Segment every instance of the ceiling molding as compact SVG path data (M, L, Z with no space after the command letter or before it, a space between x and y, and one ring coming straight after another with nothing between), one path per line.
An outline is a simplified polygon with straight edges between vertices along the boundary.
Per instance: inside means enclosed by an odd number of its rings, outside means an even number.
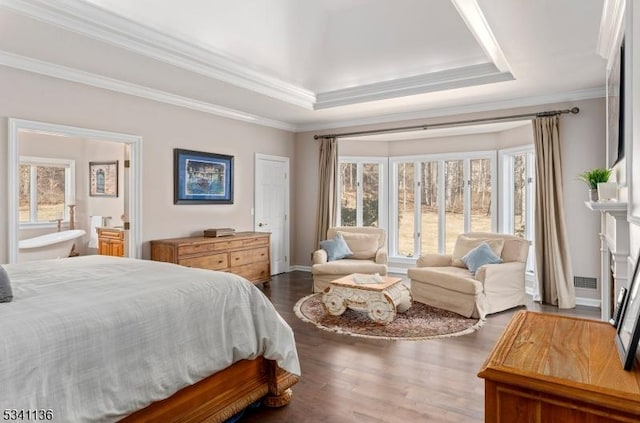
M39 60L0 50L0 65L91 86L147 99L223 117L289 131L294 131L295 127L287 123L259 116L210 103L131 83Z
M493 64L487 63L409 77L326 92L318 94L315 109L321 109L365 102L453 89L505 81L514 79L510 72L500 72Z
M220 80L309 110L313 109L315 94L311 91L283 81L252 69L216 51L209 46L198 45L163 33L132 21L94 5L74 0L58 0L54 2L43 0L0 0L0 6L7 8L36 19L125 49L202 75Z
M470 66L326 92L316 94L312 91L267 75L241 63L208 45L202 45L165 34L155 29L140 24L95 5L75 0L0 0L0 6L53 25L204 76L212 78L309 110L321 109L371 101L504 81L513 79L506 60L479 7L476 0L452 0L463 20L493 64ZM490 75L484 67L489 67L493 68ZM479 75L472 74L477 68Z
M625 0L605 0L604 2L596 51L602 57L607 60L608 68L612 62L612 58L620 43L624 31L623 27L625 7Z
M510 72L510 67L481 9L476 0L451 0L460 15L468 28L484 51L500 72Z
M605 97L605 87L588 89L556 94L507 100L485 103L480 103L461 106L456 106L426 110L415 112L400 113L374 117L341 121L333 121L316 124L300 124L295 126L295 132L303 132L329 130L341 128L362 126L430 118L458 115L462 114L494 111L524 107L528 107L600 98Z

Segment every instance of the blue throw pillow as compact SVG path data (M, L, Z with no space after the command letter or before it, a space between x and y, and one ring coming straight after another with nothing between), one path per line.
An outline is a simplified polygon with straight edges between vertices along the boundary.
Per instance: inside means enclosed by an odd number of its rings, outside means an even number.
M464 256L461 259L466 265L470 272L474 275L478 268L486 264L493 264L502 263L503 261L500 257L496 255L487 243L484 242L471 250Z
M327 252L328 261L332 261L344 258L349 256L353 254L344 240L343 236L339 233L336 237L332 239L326 240L320 242L320 247Z

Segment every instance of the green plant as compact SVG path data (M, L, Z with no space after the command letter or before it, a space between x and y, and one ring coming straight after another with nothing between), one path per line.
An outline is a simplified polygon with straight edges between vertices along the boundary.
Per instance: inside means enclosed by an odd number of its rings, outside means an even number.
M604 168L596 168L591 170L583 172L577 176L588 185L590 189L597 189L597 183L608 182L610 176L613 170Z

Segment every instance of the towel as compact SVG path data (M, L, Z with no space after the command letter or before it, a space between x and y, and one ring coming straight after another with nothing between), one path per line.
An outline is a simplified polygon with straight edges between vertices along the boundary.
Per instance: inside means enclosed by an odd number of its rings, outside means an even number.
M101 227L103 221L102 216L94 216L96 215L90 217L90 229L89 231L90 237L88 245L88 248L98 248L98 237L97 233L96 228Z

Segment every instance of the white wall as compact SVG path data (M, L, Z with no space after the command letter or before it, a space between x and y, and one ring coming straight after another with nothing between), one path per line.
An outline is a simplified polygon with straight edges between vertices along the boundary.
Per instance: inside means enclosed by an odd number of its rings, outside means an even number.
M5 162L7 155L7 121L11 117L143 136L142 151L142 225L143 257L149 257L148 240L198 234L204 229L212 227L233 227L239 230L253 230L253 174L254 156L255 152L294 158L294 136L289 132L232 120L169 105L5 67L0 68L0 156ZM235 156L234 205L173 205L173 151L174 147ZM0 209L6 210L7 204L6 170L0 173ZM7 240L7 213L0 214L0 239ZM0 261L5 263L8 258L6 240L0 243ZM290 180L296 181L295 165ZM0 169L7 169L3 163ZM292 204L296 201L292 195Z

